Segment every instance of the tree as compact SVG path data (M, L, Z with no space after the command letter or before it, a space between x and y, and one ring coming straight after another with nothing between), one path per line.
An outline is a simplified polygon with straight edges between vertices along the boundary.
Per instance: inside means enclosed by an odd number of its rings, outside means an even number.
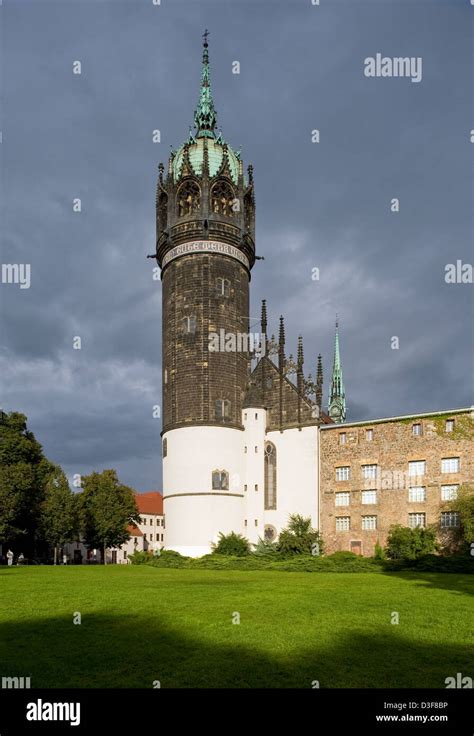
M305 518L298 514L290 515L287 528L281 531L279 537L277 545L278 551L284 554L298 554L307 553L315 555L319 555L323 554L324 548L323 541L318 531L314 530L311 526L311 518Z
M220 532L217 544L213 544L212 547L213 553L225 555L229 555L241 557L250 554L250 545L247 539L241 535L231 531L227 536Z
M424 555L437 553L436 530L432 527L425 528L421 527L410 528L399 525L392 525L389 530L385 551L387 556L391 559L400 559L415 560Z
M77 509L76 499L69 486L68 480L60 467L56 466L51 476L46 483L45 497L41 505L40 518L40 532L48 544L54 548L54 564L57 564L57 558L58 548L77 537Z
M35 544L35 534L42 501L44 497L45 485L54 467L52 463L44 456L41 445L37 441L33 433L27 429L27 419L25 415L14 412L8 413L0 412L0 542L9 542L21 537L32 550Z
M120 483L115 470L105 470L100 473L95 472L88 476L84 476L82 480L83 491L78 494L78 509L80 530L88 548L103 548L104 564L106 560L105 551L107 547L118 547L125 543L130 537L127 528L129 524L139 523L140 517L135 499L134 490Z
M444 544L448 550L453 551L469 548L474 541L474 486L469 484L464 484L458 490L457 498L447 503L444 510L458 513L460 525L457 527L441 530Z

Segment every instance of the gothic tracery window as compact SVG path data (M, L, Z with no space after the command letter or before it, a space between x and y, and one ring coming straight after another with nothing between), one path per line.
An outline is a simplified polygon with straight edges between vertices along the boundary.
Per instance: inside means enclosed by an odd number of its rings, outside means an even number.
M200 191L199 187L195 182L190 180L183 183L183 184L178 191L177 196L177 207L179 216L183 216L190 215L198 211L200 207Z
M229 486L229 473L224 470L216 470L212 472L212 490L228 490Z
M264 476L265 486L264 501L266 510L275 510L277 506L276 465L276 447L270 442L265 443L265 453Z
M213 214L220 214L229 217L233 216L236 209L236 202L238 202L235 197L232 187L227 182L220 180L212 187L211 196L211 210Z

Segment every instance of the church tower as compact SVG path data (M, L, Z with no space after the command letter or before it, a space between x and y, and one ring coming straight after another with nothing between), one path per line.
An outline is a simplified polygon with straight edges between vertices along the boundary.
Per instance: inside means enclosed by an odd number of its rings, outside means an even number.
M250 273L255 261L255 209L252 166L245 176L241 157L216 130L217 118L211 90L207 30L204 36L200 92L194 119L194 130L183 145L171 152L165 177L163 164L159 165L156 204L156 259L161 269L162 291L163 494L166 519L167 548L194 556L206 553L219 532L242 531L242 478L243 439L242 408L248 377L249 354L243 350L226 351L226 336L249 334L249 289Z
M335 343L332 377L329 396L328 411L330 417L336 423L341 423L345 422L346 414L345 393L340 355L338 328L338 321L336 318Z

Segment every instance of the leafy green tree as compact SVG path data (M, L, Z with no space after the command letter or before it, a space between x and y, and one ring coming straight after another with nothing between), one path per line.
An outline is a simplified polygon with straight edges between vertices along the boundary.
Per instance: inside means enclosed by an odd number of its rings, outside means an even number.
M27 429L27 419L25 415L14 412L8 413L0 412L0 542L4 543L13 541L18 538L22 538L26 548L33 550L35 543L35 532L37 527L41 504L44 498L45 485L54 468L53 464L44 456L41 445L37 441L33 433Z
M456 512L459 514L460 526L453 528L440 530L442 535L446 550L451 551L462 551L466 550L470 551L471 544L474 544L474 486L470 484L464 484L459 488L457 498L447 503L444 510Z
M217 544L212 545L212 549L213 553L217 554L241 557L250 554L250 545L247 539L241 535L233 532L226 535L220 532Z
M60 467L56 466L51 476L46 483L45 497L41 505L40 518L40 532L47 543L54 548L54 564L57 564L58 548L71 541L77 537L77 507L76 498L69 486L68 480Z
M109 547L119 547L131 537L127 530L128 525L139 523L140 518L133 490L119 482L115 470L105 470L100 473L95 472L82 478L82 491L77 497L80 530L88 547L103 549L104 564L106 560L105 550Z
M436 540L436 530L432 527L425 528L421 527L410 528L399 525L392 525L389 530L385 551L388 558L393 559L400 559L415 560L424 555L433 554L439 549Z
M312 554L316 556L322 555L324 551L324 545L320 533L312 528L310 518L305 518L298 514L290 515L287 528L281 531L279 537L277 545L278 551L284 554Z

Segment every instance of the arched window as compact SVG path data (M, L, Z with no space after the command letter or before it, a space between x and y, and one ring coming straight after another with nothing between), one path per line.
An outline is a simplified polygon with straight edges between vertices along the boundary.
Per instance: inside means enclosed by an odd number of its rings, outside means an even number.
M220 277L216 278L216 295L222 297L228 297L230 292L230 280Z
M218 420L224 420L230 418L230 401L225 399L220 399L215 401L215 418Z
M165 438L163 439L162 448L162 456L164 459L167 455L167 438Z
M221 180L214 185L211 191L211 210L213 214L217 214L224 215L228 217L233 217L235 212L238 211L235 196L232 187L226 182Z
M265 443L265 460L264 469L265 491L264 505L266 510L275 510L277 507L276 462L276 447L270 442Z
M195 334L196 330L196 316L185 316L182 321L182 329L184 334Z
M198 211L200 207L200 190L197 184L193 181L187 181L179 188L177 195L177 211L179 216L183 216L190 215Z
M277 532L274 526L270 525L265 525L264 532L264 537L265 541L270 542L275 542L277 536Z
M224 470L216 470L212 472L212 490L229 490L229 473Z

